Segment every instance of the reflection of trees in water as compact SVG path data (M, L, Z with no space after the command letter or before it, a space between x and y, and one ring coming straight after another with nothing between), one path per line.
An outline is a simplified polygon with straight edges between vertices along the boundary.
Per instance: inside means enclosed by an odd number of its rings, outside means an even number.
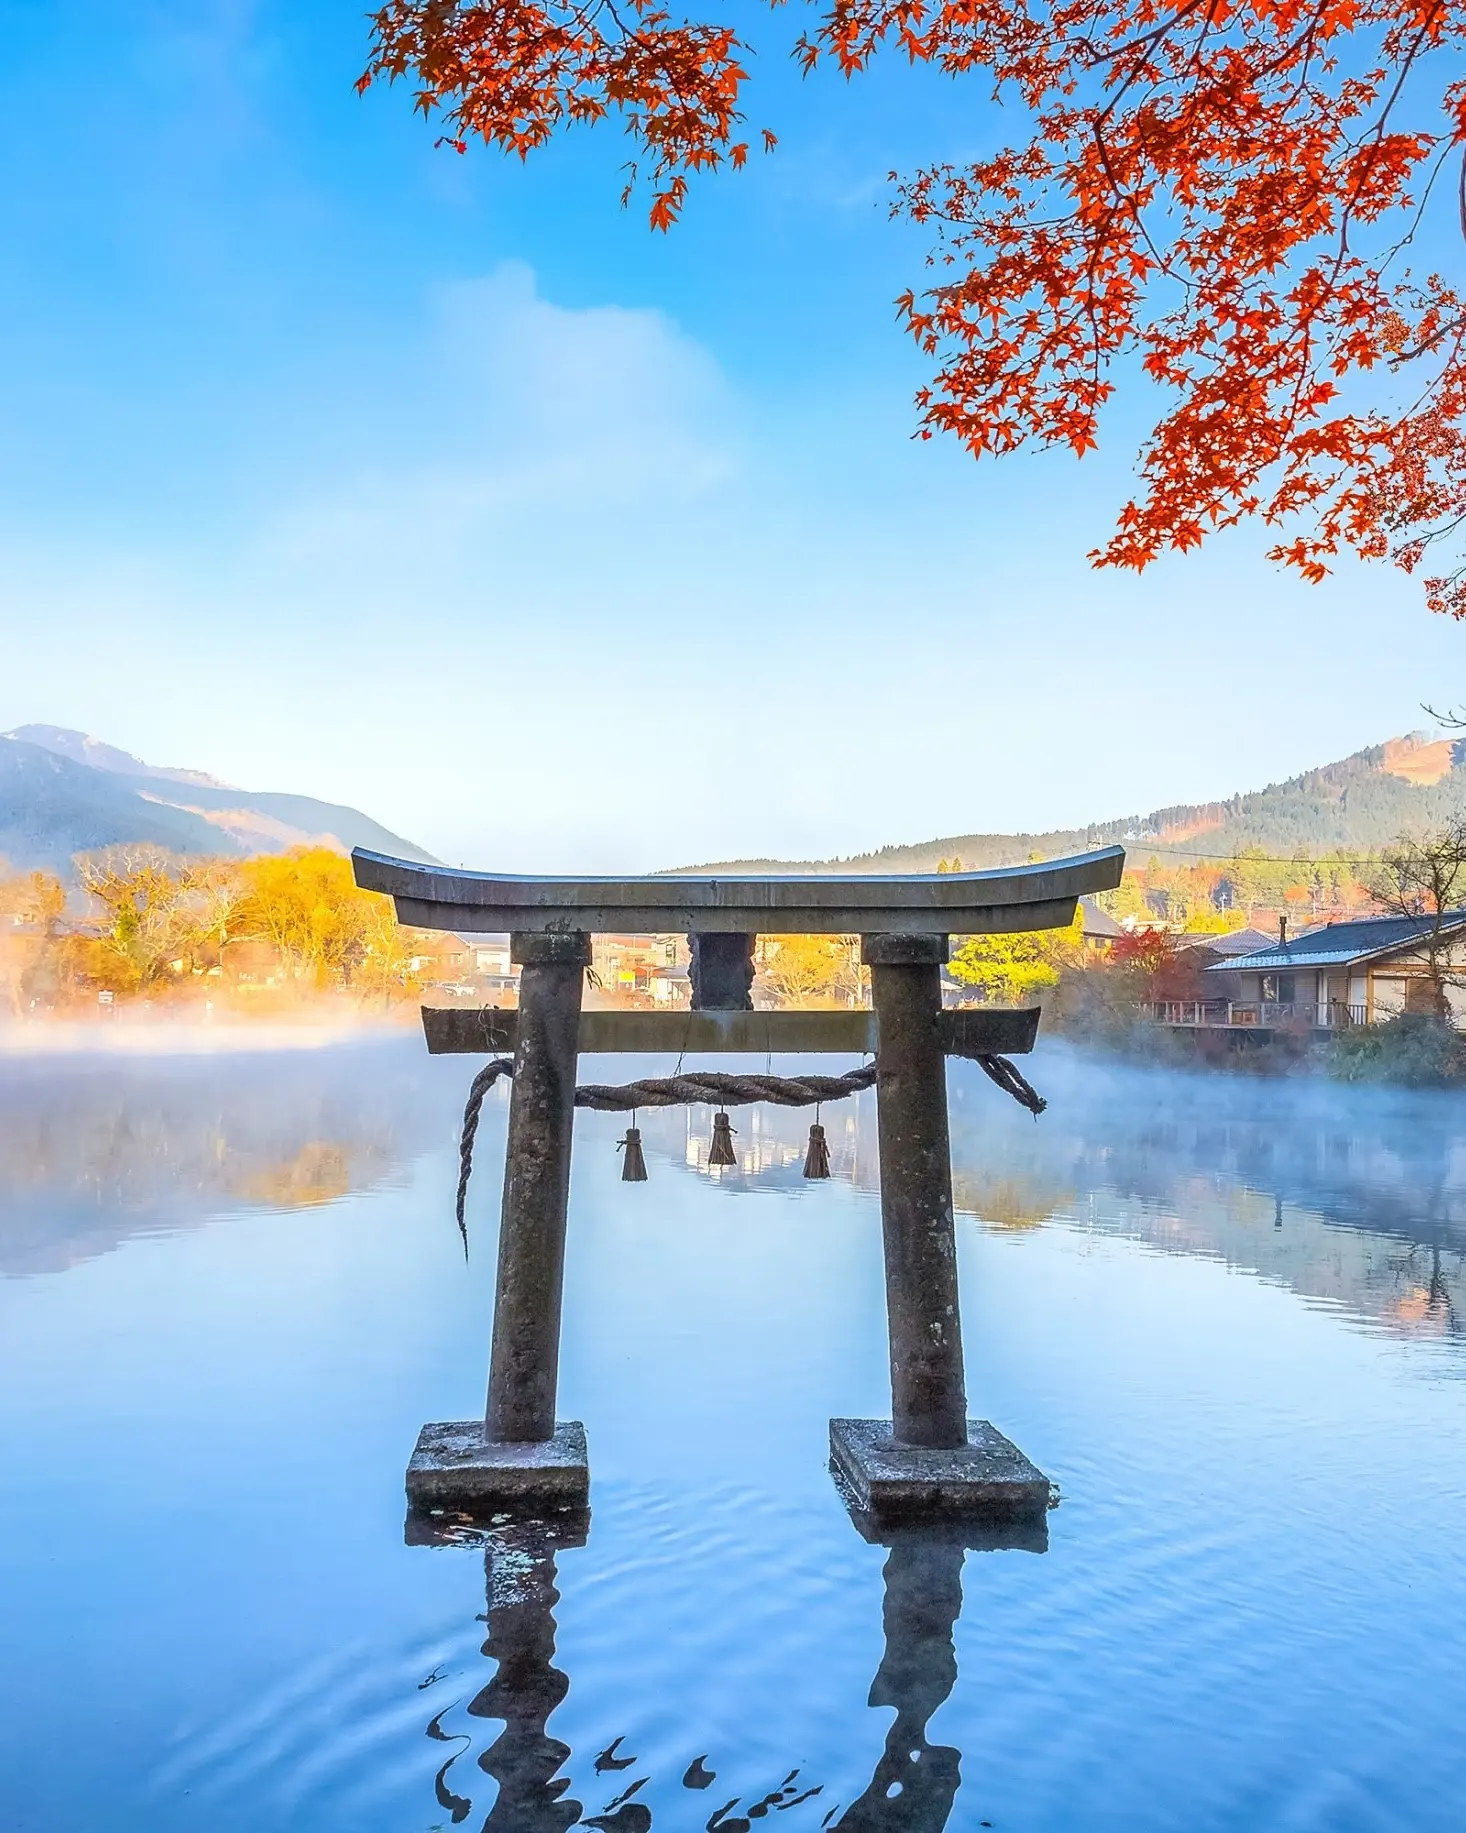
M848 1804L832 1803L824 1785L793 1767L764 1794L722 1796L715 1753L702 1752L680 1774L660 1779L676 1791L676 1824L716 1833L747 1833L774 1814L797 1810L788 1827L830 1828L847 1833L942 1833L950 1818L960 1782L960 1751L928 1740L928 1722L953 1691L957 1676L953 1633L962 1605L964 1538L959 1532L911 1529L898 1533L890 1544L884 1571L884 1654L867 1703L895 1712L868 1788ZM494 1675L465 1708L470 1717L501 1722L503 1730L476 1761L498 1788L481 1826L483 1833L562 1833L579 1824L613 1833L651 1833L657 1812L643 1794L654 1781L620 1735L594 1757L593 1773L608 1800L596 1813L570 1797L571 1779L562 1772L573 1753L547 1731L549 1718L567 1695L571 1681L555 1666L557 1546L535 1524L495 1531L485 1557L488 1632L481 1652L499 1664ZM458 1744L434 1777L435 1800L455 1826L469 1819L476 1806L465 1760L472 1737L443 1727L451 1707L435 1715L425 1730L434 1742ZM1013 1541L1039 1551L1045 1542L1041 1523Z
M1011 1108L973 1067L953 1063L950 1074L955 1206L990 1228L1019 1232L1058 1216L1143 1240L1166 1251L1218 1256L1401 1332L1454 1337L1466 1330L1466 1107L1429 1095L1334 1088L1320 1081L1268 1082L1221 1074L1179 1075L1130 1069L1096 1058L1056 1052L1033 1070L1051 1105L1037 1123ZM764 1108L737 1112L739 1168L714 1175L748 1190L800 1185L810 1112ZM824 1108L834 1176L871 1188L877 1177L874 1100L870 1095ZM654 1177L681 1164L704 1173L712 1112L693 1109L641 1116Z
M325 1203L379 1182L439 1137L447 1144L454 1121L412 1047L351 1048L191 1057L18 1057L0 1060L0 1273L19 1274L60 1269L109 1251L134 1234L197 1225L221 1207L249 1205L289 1208Z
M1174 1076L1119 1068L1102 1060L1066 1057L1044 1082L1051 1106L1036 1127L995 1111L978 1090L953 1102L953 1152L959 1207L1002 1227L1067 1188L1073 1195L1053 1203L1048 1212L1176 1252L1216 1255L1285 1282L1304 1295L1337 1302L1391 1329L1444 1336L1461 1335L1466 1281L1466 1111L1435 1097L1332 1088L1319 1082L1265 1083L1224 1076Z
M1402 1278L1403 1289L1396 1306L1396 1321L1414 1334L1453 1336L1462 1334L1462 1321L1458 1304L1458 1294L1463 1282L1463 1256L1459 1251L1450 1257L1449 1267L1439 1245L1433 1244L1428 1248L1413 1245L1400 1258L1397 1269Z
M1017 1232L1038 1227L1074 1202L1076 1193L1071 1187L1033 1175L985 1175L969 1166L953 1166L953 1201L957 1212L978 1215L987 1227L1007 1232Z
M259 1169L250 1168L232 1182L231 1193L249 1202L277 1208L312 1207L335 1201L371 1178L362 1174L364 1153L341 1141L307 1140L293 1156Z

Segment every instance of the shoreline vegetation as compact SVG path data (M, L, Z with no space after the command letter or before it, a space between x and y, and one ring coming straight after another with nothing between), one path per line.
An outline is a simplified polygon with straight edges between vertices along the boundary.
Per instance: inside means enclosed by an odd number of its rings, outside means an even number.
M1317 1076L1344 1083L1373 1083L1412 1088L1466 1088L1466 1038L1449 1020L1422 1013L1402 1013L1377 1024L1352 1028L1320 1040L1309 1026L1282 1028L1262 1042L1228 1032L1171 1028L1118 1011L1096 1021L1093 1015L1046 1011L1042 1031L1082 1048L1133 1063L1257 1077Z
M398 925L390 899L357 889L348 857L325 847L305 847L243 859L177 857L150 846L128 846L76 857L74 886L47 872L0 873L0 1022L170 1020L287 1024L298 1020L381 1023L406 1010L428 983L438 941Z
M357 889L348 857L320 846L244 859L182 858L139 845L78 857L71 887L52 874L0 872L0 1049L59 1048L111 1039L120 1048L149 1048L166 1029L174 1047L312 1043L413 1025L419 1003L504 1004L514 996L507 955L492 978L476 974L463 939L398 925L390 899ZM1103 902L1124 927L1097 948L1080 909L1069 928L1031 934L953 938L949 995L962 1004L1044 1007L1043 1034L1131 1061L1269 1075L1323 1074L1342 1081L1466 1087L1466 1040L1447 1018L1414 1012L1319 1040L1306 1025L1260 1038L1169 1029L1144 1016L1154 1001L1201 998L1205 939L1285 911L1306 922L1355 913L1370 892L1333 862L1317 861L1310 883L1303 862L1238 859L1227 872L1140 865ZM855 1006L869 994L856 937L761 937L754 1000L760 1006ZM646 1004L669 995L638 974L593 976L587 1004Z

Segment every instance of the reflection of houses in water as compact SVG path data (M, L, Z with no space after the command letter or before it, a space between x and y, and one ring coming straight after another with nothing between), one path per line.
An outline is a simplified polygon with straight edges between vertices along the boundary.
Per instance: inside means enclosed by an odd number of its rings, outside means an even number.
M1096 1191L1069 1213L1076 1223L1122 1234L1162 1250L1217 1258L1286 1285L1304 1297L1336 1305L1376 1325L1408 1335L1456 1336L1462 1334L1466 1285L1466 1245L1453 1248L1376 1232L1264 1191L1221 1185L1199 1178L1178 1181L1170 1200L1137 1202L1112 1191Z
M447 1143L442 1107L415 1054L394 1045L355 1047L191 1056L31 1056L0 1059L0 1276L55 1271L110 1251L136 1234L200 1226L225 1207L299 1208L326 1203L381 1182L439 1139Z
M1216 1257L1351 1312L1386 1329L1417 1335L1459 1336L1466 1302L1466 1115L1445 1098L1336 1088L1314 1081L1283 1082L1134 1070L1097 1058L1055 1053L1041 1079L1052 1104L1038 1125L1017 1124L974 1094L953 1102L953 1159L959 1207L997 1224L987 1192L1006 1192L1005 1204L1040 1208L1049 1193L1070 1192L1049 1211L1055 1220L1123 1235L1164 1251Z
M707 1104L640 1112L639 1121L646 1149L662 1161L682 1166L712 1181L734 1183L755 1178L760 1188L801 1185L814 1108L790 1109L763 1104L730 1109L738 1164L730 1167L708 1165L715 1110ZM866 1094L822 1105L819 1114L829 1148L831 1177L868 1189L877 1189L876 1122L873 1096Z
M868 1696L868 1706L895 1713L869 1785L849 1803L833 1800L820 1778L793 1766L764 1790L728 1795L715 1750L691 1751L681 1773L656 1777L642 1765L623 1732L590 1760L590 1773L575 1781L564 1772L573 1752L548 1732L549 1719L568 1693L571 1681L555 1664L558 1551L584 1539L584 1517L568 1529L525 1522L490 1531L485 1560L487 1635L481 1651L499 1666L464 1709L468 1720L496 1720L504 1727L475 1761L498 1788L487 1810L479 1806L469 1751L475 1736L446 1725L452 1706L437 1713L426 1726L426 1736L444 1746L455 1744L433 1779L436 1802L456 1826L482 1811L481 1833L563 1833L578 1824L612 1833L650 1833L665 1809L675 1825L715 1833L745 1833L774 1812L791 1812L789 1832L818 1827L845 1833L943 1833L960 1787L960 1751L927 1739L929 1721L951 1695L958 1676L953 1635L962 1606L962 1570L969 1546L1046 1548L1046 1524L1041 1520L1009 1532L930 1527L891 1530L884 1572L884 1654ZM411 1538L449 1538L419 1520L408 1527ZM572 1791L604 1798L589 1807L570 1796Z

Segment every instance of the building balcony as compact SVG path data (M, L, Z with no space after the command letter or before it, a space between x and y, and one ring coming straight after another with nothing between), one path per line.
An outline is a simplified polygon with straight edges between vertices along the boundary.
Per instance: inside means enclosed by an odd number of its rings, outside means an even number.
M1367 1007L1334 1001L1319 1005L1304 1002L1240 1001L1212 1000L1162 1001L1141 1002L1141 1015L1151 1022L1172 1028L1237 1030L1314 1029L1337 1030L1369 1023Z

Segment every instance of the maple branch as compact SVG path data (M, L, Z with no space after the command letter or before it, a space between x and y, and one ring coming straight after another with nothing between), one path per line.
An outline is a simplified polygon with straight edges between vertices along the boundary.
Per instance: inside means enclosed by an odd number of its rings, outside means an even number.
M1149 31L1126 43L1105 49L1097 47L1091 39L1077 40L1075 48L1084 54L1092 66L1118 60L1134 52L1143 53L1165 39L1173 29L1203 5L1209 5L1209 0L1188 0L1186 4Z
M1432 169L1408 229L1390 248L1378 263L1377 272L1382 276L1400 252L1412 243L1422 220L1432 192L1451 150L1448 142L1443 148ZM1463 192L1461 202L1463 213L1466 213L1466 166L1463 166L1462 182ZM1391 359L1392 364L1398 361L1398 357Z
M918 395L921 437L950 432L979 457L1034 441L1093 446L1115 358L1139 348L1145 374L1175 396L1142 448L1138 499L1126 505L1100 562L1138 567L1253 513L1272 523L1309 511L1313 528L1272 552L1313 580L1342 548L1414 568L1426 545L1466 528L1466 287L1399 272L1404 251L1416 243L1449 156L1460 148L1456 216L1466 241L1466 77L1448 79L1440 102L1450 128L1407 132L1397 122L1429 48L1459 54L1466 42L1464 0L826 0L820 22L795 48L805 69L828 57L848 78L888 47L952 75L988 73L996 99L1017 91L1032 125L1024 141L962 167L929 165L897 187L891 213L930 228L931 291L896 302L903 321L937 371ZM730 30L667 10L667 0L378 0L371 78L417 78L417 106L448 111L460 147L470 134L526 158L563 126L620 116L655 188L651 226L669 227L695 173L745 159L737 140L745 48ZM1346 412L1336 403L1351 378L1419 361L1412 407ZM1428 605L1466 617L1466 567L1426 584Z
M1463 147L1463 153L1461 169L1458 181L1458 224L1464 240L1466 237L1466 147Z

